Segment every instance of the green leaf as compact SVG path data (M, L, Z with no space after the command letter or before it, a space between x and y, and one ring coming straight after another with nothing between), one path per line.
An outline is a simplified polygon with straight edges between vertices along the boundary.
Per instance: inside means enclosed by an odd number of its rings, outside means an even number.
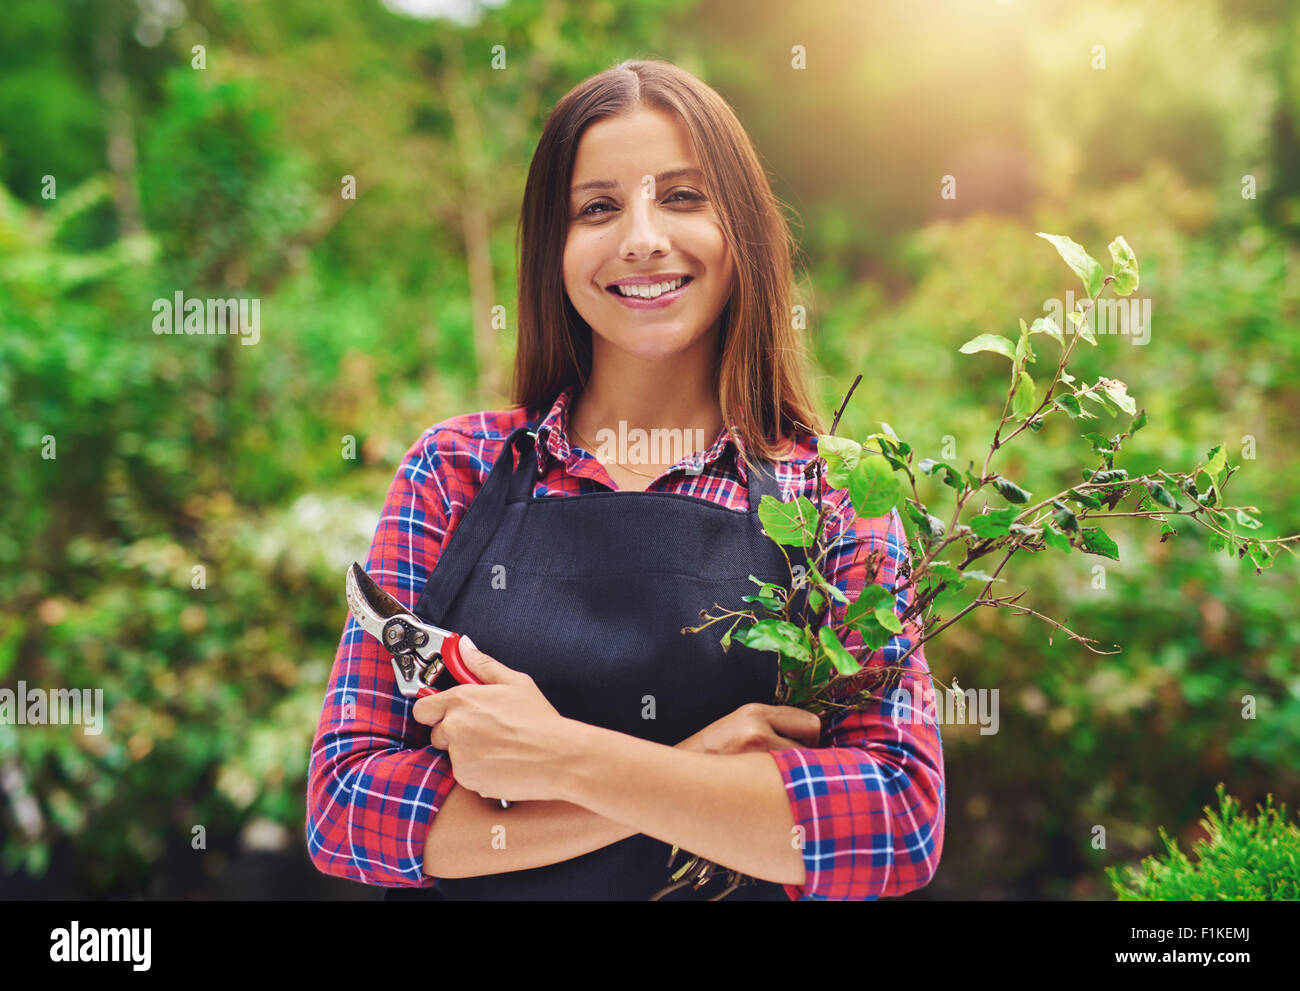
M1111 445L1109 439L1095 432L1087 432L1081 435L1081 436L1089 441L1094 452L1100 454L1113 454L1115 450Z
M1037 235L1052 243L1064 261L1081 279L1089 297L1097 296L1103 286L1104 274L1102 266L1098 261L1087 254L1083 247L1067 236L1037 232Z
M864 587L858 597L848 608L845 615L845 624L855 628L863 619L873 617L875 609L885 602L892 602L894 595L882 586L877 584L873 584Z
M828 626L823 626L818 631L818 638L826 654L837 671L841 675L847 676L855 674L862 669L858 660L853 657L841 643L834 630Z
M825 598L816 587L810 590L808 597L808 603L814 615L820 615L826 604Z
M1000 476L995 476L992 483L999 493L1010 502L1020 504L1025 504L1033 493L1024 490L1012 482Z
M1112 273L1115 277L1111 286L1117 295L1127 296L1139 286L1139 276L1136 256L1123 237L1119 235L1107 246L1113 260Z
M1116 403L1102 390L1094 389L1083 392L1084 397L1101 406L1105 412L1113 418L1117 417L1120 410Z
M1148 482L1147 487L1153 500L1171 509L1177 510L1181 510L1181 506L1173 495L1158 482Z
M1236 512L1236 519L1239 524L1250 529L1257 529L1262 525L1260 521L1246 514L1239 508Z
M1053 402L1056 407L1068 413L1071 418L1079 418L1082 414L1082 409L1077 399L1072 394L1064 394L1055 398Z
M849 474L859 463L863 452L862 445L853 440L832 435L818 435L817 451L827 463L827 480L834 488L843 488L847 486Z
M773 650L784 656L806 663L811 660L811 647L806 633L803 629L788 621L773 619L766 619L735 633L733 640L758 650Z
M769 582L764 581L751 574L748 579L761 587L757 594L762 596L774 597L782 594L783 590L782 586Z
M1001 354L1015 362L1015 347L1010 340L999 335L987 334L981 334L962 345L959 349L960 353L970 354L985 351L989 351Z
M814 566L809 564L809 575L814 586L829 598L842 604L848 604L849 600L846 594L832 583Z
M966 580L955 564L942 561L931 561L930 566L930 574L941 581L948 581L959 588L966 584Z
M1084 528L1081 533L1083 550L1089 552L1115 560L1119 561L1118 547L1101 528Z
M1088 318L1084 311L1080 309L1069 314L1069 318L1074 326L1076 334L1087 343L1091 346L1096 347L1097 343L1091 328L1088 324ZM1085 306L1088 304L1079 304Z
M1130 437L1147 424L1147 419L1146 410L1142 408L1130 425L1128 432Z
M865 645L872 651L879 650L888 644L893 634L878 623L873 615L865 618L856 628L861 634Z
M1062 530L1074 532L1078 532L1079 528L1076 515L1060 500L1053 500L1054 514L1054 518Z
M906 472L906 462L896 454L896 449L891 445L886 442L881 441L882 445L881 455L888 463L892 469ZM873 435L873 437L879 437L879 435Z
M1035 319L1029 330L1030 335L1042 333L1053 338L1064 348L1065 344L1064 335L1060 326L1050 316Z
M1250 555L1257 568L1257 570L1268 567L1273 557L1273 553L1268 547L1259 540L1252 540L1248 542Z
M872 518L886 515L893 509L901 497L901 488L893 470L882 456L866 454L850 474L847 487L851 501L858 516L864 518Z
M1099 498L1095 495L1091 493L1086 493L1072 488L1069 492L1070 497L1085 507L1093 509L1100 509L1102 504Z
M1126 469L1120 468L1095 471L1095 472L1090 469L1084 469L1082 473L1085 480L1100 484L1115 482L1127 479L1128 474Z
M782 611L783 607L782 603L776 599L759 594L760 595L747 595L742 597L742 601L758 604L768 611L778 613Z
M962 489L962 479L960 473L947 463L925 458L917 465L920 471L927 475L931 475L937 470L942 469L944 473L943 478L944 483L958 491Z
M1061 551L1067 554L1071 554L1071 546L1068 538L1064 533L1049 525L1043 529L1043 536L1045 544L1048 546ZM1077 529L1077 520L1074 529Z
M928 515L926 511L926 507L919 505L909 498L904 501L904 509L909 518L924 532L928 529Z
M875 619L881 626L895 634L900 634L904 631L901 623L892 605L881 605L875 610L874 615Z
M1017 342L1015 354L1015 362L1018 367L1026 362L1033 363L1036 359L1029 338L1028 329L1022 319L1021 322L1022 332Z
M1104 394L1116 404L1122 411L1131 416L1136 415L1136 406L1134 400L1126 393L1126 384L1122 381L1107 379L1102 379Z
M970 524L971 530L980 538L990 538L1008 535L1010 531L1010 525L1018 512L1013 506L1002 509L992 510L985 514L972 517Z
M1221 444L1207 452L1207 463L1200 468L1198 473L1203 472L1209 476L1215 484L1216 488L1222 484L1222 475L1226 468L1226 454Z
M759 515L763 528L772 540L784 546L808 548L812 546L818 513L815 506L808 498L801 496L793 502L784 502L765 494L760 501Z
M1038 405L1035 395L1035 385L1030 375L1022 370L1019 375L1013 398L1013 414L1020 419L1027 419Z

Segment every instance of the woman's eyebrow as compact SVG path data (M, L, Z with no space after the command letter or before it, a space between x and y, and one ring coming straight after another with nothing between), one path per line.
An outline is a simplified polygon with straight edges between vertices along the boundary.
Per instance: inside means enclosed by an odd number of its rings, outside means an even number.
M690 178L703 179L703 174L700 169L689 167L683 167L662 172L655 177L657 183L664 183L680 178ZM570 196L575 196L584 191L600 189L619 189L619 184L612 180L591 180L571 187Z

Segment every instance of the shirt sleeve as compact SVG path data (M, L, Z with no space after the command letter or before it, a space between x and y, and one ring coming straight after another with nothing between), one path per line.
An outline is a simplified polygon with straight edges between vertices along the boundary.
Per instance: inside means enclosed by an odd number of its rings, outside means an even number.
M429 745L429 727L415 721L411 713L414 701L399 694L389 653L349 615L331 673L308 767L307 842L312 863L323 873L367 884L389 887L431 887L437 879L423 874L424 847L430 823L455 784L448 754ZM450 507L440 472L444 464L437 451L438 427L429 429L407 452L391 483L364 568L385 591L411 610L434 567L446 533Z
M864 710L833 717L828 727L829 747L770 750L782 774L802 841L806 878L803 885L783 885L791 900L873 900L883 896L898 896L923 887L933 878L941 855L944 824L944 772L941 738L932 703L932 683L922 647L905 661L897 683L884 691L882 701ZM909 560L905 531L897 509L878 519L857 518L846 498L839 511L825 571L829 580L854 601L865 585L867 558L875 550L883 552L874 582L893 592L902 563ZM863 658L862 636L854 630L844 644L867 667L895 666L920 633L914 620L882 647ZM895 613L901 617L910 602L911 588L895 595ZM847 607L836 603L834 619L841 623Z

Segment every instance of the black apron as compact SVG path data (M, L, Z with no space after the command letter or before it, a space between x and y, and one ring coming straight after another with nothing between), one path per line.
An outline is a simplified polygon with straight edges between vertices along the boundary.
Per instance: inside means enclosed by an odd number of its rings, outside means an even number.
M511 434L484 484L444 548L414 610L422 620L472 637L480 649L512 668L527 672L561 716L672 746L748 702L773 703L778 673L778 655L733 643L725 653L719 641L731 622L719 622L694 635L680 630L700 623L701 608L741 608L743 596L758 591L748 575L789 586L790 570L782 551L761 530L757 509L762 494L780 495L769 471L750 471L749 512L739 512L699 497L663 492L605 492L533 498L537 478L536 435L522 426ZM386 900L645 900L669 882L669 844L639 833L570 860L531 869L465 878L444 878L428 889L389 888ZM724 900L789 900L781 884L752 878ZM705 900L726 888L725 869L697 891L684 885L661 900ZM802 550L788 547L792 563L807 563ZM456 685L447 673L434 686L440 690ZM654 718L642 718L650 703L652 695ZM683 851L673 869L687 862Z

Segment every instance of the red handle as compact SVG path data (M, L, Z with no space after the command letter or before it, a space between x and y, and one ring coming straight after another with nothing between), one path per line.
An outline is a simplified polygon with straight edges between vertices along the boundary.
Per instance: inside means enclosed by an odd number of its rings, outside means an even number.
M461 684L483 684L480 680L469 670L460 654L459 643L462 635L452 634L444 640L440 651L445 668L449 671L455 680ZM417 693L417 699L436 694L436 690L430 687L422 686Z
M446 668L460 684L482 684L481 680L476 677L466 666L460 653L459 644L462 636L458 634L452 634L444 640L440 651Z

